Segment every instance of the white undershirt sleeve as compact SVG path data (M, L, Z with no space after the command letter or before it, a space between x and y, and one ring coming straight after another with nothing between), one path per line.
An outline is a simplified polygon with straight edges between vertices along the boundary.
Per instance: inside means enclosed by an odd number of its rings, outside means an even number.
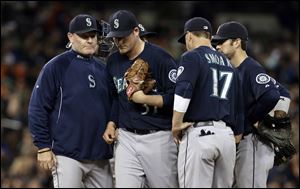
M190 99L187 99L175 94L174 101L174 110L178 112L185 113L187 111L190 101Z

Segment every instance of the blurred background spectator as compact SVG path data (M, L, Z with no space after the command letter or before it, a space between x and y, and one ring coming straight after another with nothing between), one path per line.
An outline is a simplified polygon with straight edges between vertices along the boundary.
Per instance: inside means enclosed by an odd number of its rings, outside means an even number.
M87 13L107 21L111 13L119 9L128 9L135 13L140 21L148 31L158 32L158 36L148 40L163 47L178 60L185 47L176 42L183 29L184 22L190 18L196 16L204 17L212 22L214 33L218 25L226 21L233 20L240 21L248 27L250 35L250 41L248 53L262 63L267 70L269 74L290 90L292 98L289 114L292 118L292 126L294 131L293 142L299 150L299 7L299 2L295 1L273 2L274 1L254 2L232 1L228 2L214 1L165 1L161 2L145 1L134 1L70 2L55 1L49 2L25 1L1 1L1 131L1 187L6 188L15 187L36 188L53 187L51 174L39 168L36 163L36 153L37 149L33 146L27 123L27 109L32 88L43 65L52 57L65 50L67 39L68 24L71 18L80 13ZM277 188L299 187L299 151L289 164L274 167L270 172L267 186Z

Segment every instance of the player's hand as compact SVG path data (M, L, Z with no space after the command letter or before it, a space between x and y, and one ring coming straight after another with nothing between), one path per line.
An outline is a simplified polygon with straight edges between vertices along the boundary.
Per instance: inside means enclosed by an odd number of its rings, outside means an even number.
M116 126L114 122L110 121L111 122L108 122L106 129L103 135L103 139L104 139L106 143L111 144L117 139L117 135Z
M49 148L45 148L38 151L40 152L37 154L37 160L39 164L42 168L46 170L50 170L55 167L56 167L57 163L57 160L54 153ZM46 152L43 152L44 151Z
M181 123L180 125L173 125L172 128L173 139L174 141L177 145L181 142L182 136L182 131L187 128L193 125L195 123L191 122L183 122L185 123Z
M143 104L144 102L144 97L146 96L142 90L141 90L134 92L131 97L131 99L133 102Z

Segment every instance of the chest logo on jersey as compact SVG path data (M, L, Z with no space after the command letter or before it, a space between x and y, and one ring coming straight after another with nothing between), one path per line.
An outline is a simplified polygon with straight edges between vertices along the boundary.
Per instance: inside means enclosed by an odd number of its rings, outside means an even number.
M177 78L183 73L184 69L184 67L182 66L180 66L177 71L177 75L176 78Z
M174 84L176 82L177 72L177 70L176 69L172 69L172 71L171 69L168 75L168 76L171 82L172 81Z
M119 93L124 90L125 90L126 86L126 82L124 77L119 78L113 77L113 79L115 86L117 89L118 93Z
M93 76L89 74L88 76L89 84L90 89L91 88L95 88L96 84L95 80Z
M271 77L264 73L259 73L256 77L256 82L259 84L264 84L268 83L271 79L269 78Z

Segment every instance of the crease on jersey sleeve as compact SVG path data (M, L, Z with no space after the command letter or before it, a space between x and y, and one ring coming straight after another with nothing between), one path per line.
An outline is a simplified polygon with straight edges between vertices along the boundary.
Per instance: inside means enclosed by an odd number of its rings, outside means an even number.
M184 113L186 112L190 102L190 99L187 99L175 94L174 101L174 110L178 112Z

